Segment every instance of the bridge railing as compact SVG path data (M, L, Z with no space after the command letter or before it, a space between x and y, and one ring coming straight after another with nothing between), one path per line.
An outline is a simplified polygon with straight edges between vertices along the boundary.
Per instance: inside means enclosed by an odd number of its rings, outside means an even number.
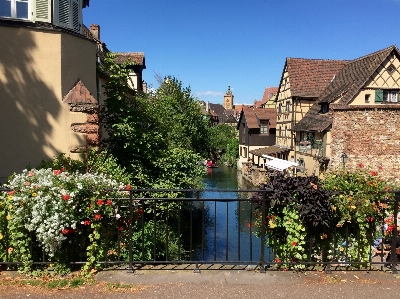
M385 256L387 250L382 245L378 250L377 256L374 258L373 240L383 233L373 228L369 237L350 230L354 229L349 226L331 228L333 234L338 229L345 230L345 240L335 240L325 248L317 248L320 252L331 252L329 259L316 255L315 240L321 236L307 235L307 258L296 260L289 256L277 257L275 247L268 247L268 228L267 216L269 204L268 194L274 190L161 189L133 189L131 190L119 190L121 197L109 198L115 203L116 221L107 225L102 244L104 255L98 263L110 265L127 265L128 271L133 271L139 265L172 264L194 264L196 273L200 270L200 266L210 264L233 265L257 265L262 273L271 268L295 267L301 265L307 267L321 267L327 271L337 268L360 266L368 268L376 266L381 268L388 264L396 273L396 229L386 240L392 259L386 261ZM10 235L5 218L4 226L0 228L0 264L8 266L19 265L22 261L15 260L10 249ZM89 243L84 234L79 235L79 229L85 230L84 224L78 224L78 233L69 235L66 241L81 250L75 254L71 264L81 265L87 262L85 250ZM47 256L33 236L31 249L34 264L51 264L55 261ZM350 257L349 252L358 250L357 245L362 238L368 238L372 244L369 253L359 253L356 258ZM395 194L393 199L387 199L387 203L393 205L393 215L398 215L399 192L390 192ZM376 227L386 227L383 219L381 223L376 223ZM394 223L397 228L397 217L394 217ZM350 234L358 236L351 240ZM383 214L382 219L388 216Z

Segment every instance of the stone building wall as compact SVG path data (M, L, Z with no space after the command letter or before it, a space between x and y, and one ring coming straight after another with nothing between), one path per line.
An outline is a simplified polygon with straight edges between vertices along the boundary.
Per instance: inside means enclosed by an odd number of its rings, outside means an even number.
M329 168L341 168L343 165L340 159L343 152L348 156L348 161L345 165L345 169L356 169L361 163L365 167L374 170L382 169L379 173L385 180L400 185L400 107L392 104L393 108L387 109L383 108L349 107L341 109L334 109L333 114L331 150L332 154Z

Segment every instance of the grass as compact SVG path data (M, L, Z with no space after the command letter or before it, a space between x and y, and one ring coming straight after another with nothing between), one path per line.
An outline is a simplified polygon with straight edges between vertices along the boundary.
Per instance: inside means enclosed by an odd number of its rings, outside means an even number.
M108 283L98 282L92 278L87 278L83 277L78 274L72 274L67 276L55 276L57 275L34 277L34 278L26 276L11 277L9 276L0 276L0 286L28 287L35 287L41 289L53 290L68 289L73 289L78 288L84 286L93 286L101 288L105 291L129 291L142 289L134 284L114 283Z

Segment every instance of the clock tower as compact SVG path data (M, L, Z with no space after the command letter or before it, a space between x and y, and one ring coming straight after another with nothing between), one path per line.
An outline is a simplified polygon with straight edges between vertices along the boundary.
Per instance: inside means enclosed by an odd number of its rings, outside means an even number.
M223 105L225 109L233 109L233 99L234 97L231 90L230 91L230 86L228 86L228 89L225 95L224 96L224 103Z

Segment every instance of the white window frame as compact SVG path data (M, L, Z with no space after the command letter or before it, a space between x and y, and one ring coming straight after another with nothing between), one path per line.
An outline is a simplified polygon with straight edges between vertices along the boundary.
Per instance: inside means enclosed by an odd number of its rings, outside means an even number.
M29 20L31 19L32 11L32 1L30 0L7 0L4 2L10 2L11 10L11 15L10 17L6 16L0 16L0 18L8 18L24 20ZM17 2L23 2L27 3L28 6L27 11L27 17L25 18L17 17ZM5 0L0 0L3 1Z
M267 135L268 135L268 123L270 122L266 121L260 121L260 134Z
M391 91L390 94L390 101L393 102L398 102L398 92L396 91Z

